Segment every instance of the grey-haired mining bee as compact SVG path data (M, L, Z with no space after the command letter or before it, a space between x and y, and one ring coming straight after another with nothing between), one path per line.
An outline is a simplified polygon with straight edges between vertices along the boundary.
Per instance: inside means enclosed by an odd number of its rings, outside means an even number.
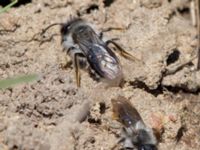
M84 68L89 69L90 73L97 79L103 79L107 81L109 83L115 85L119 85L123 78L122 69L119 60L111 48L108 47L109 44L113 44L115 47L120 53L120 54L126 58L135 60L135 57L134 57L130 54L124 50L116 43L112 40L104 41L103 42L101 34L97 34L93 28L81 18L75 18L62 25L61 29L62 41L64 48L70 56L72 59L74 63L75 70L76 76L77 86L80 86L80 68Z
M122 133L121 134L121 138L119 142L120 143L124 142L123 143L123 147L126 149L132 149L136 148L139 150L157 150L156 144L157 146L157 140L154 134L152 129L147 127L143 121L139 113L138 112L125 97L120 96L116 99L112 99L111 101L113 106L113 117L123 125Z

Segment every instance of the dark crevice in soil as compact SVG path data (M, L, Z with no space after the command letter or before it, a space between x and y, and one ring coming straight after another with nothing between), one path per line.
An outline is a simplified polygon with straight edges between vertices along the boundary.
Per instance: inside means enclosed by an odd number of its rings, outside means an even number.
M177 12L175 11L176 10L172 11L166 19L167 19L170 23L172 19L177 16Z
M103 2L105 7L109 7L115 0L104 0Z
M88 14L95 10L98 10L99 8L99 6L95 4L92 5L88 8L86 10L87 15Z
M129 82L131 86L134 86L132 87L142 89L148 93L149 93L156 97L159 95L164 93L164 91L168 91L175 94L180 93L184 93L198 95L200 93L200 89L199 89L196 91L192 91L188 89L183 87L179 87L165 86L162 85L160 81L160 83L156 89L150 89L144 82L140 81L137 81L133 82Z
M134 82L130 82L130 86L131 85L135 88L143 89L144 90L148 93L153 94L151 95L158 96L159 94L163 94L163 89L160 85L155 89L150 89L144 82L140 81L136 81Z
M106 109L106 104L103 102L101 102L99 103L100 107L100 113L103 114L105 113Z
M166 61L167 65L167 66L173 63L174 63L179 59L180 55L180 51L176 49L175 48L171 54L170 53Z
M180 141L184 134L187 130L187 129L186 125L182 126L178 129L178 130L177 134L175 138L176 143L178 143Z
M189 89L182 87L178 87L166 86L162 86L162 88L171 92L175 94L180 93L180 92L183 93L191 94L198 95L200 93L200 89L199 89L195 91L193 91Z
M189 14L190 12L190 8L188 7L182 7L184 8L179 8L177 9L179 13L184 15L185 14Z
M190 19L190 8L188 7L185 7L181 8L177 8L177 10L184 18L189 19Z
M12 150L18 150L18 146L17 145L13 145L12 148Z
M80 12L77 10L76 13L77 16L80 17L82 16Z
M18 0L18 2L14 5L12 6L15 7L20 7L21 5L25 5L32 2L32 0ZM1 0L0 2L0 6L4 7L11 3L13 1L11 0Z
M90 117L89 119L88 117L88 122L91 124L101 125L101 123L102 123L100 119L95 119Z
M18 6L29 4L27 3L32 3L32 0L19 0L17 4L15 4L15 7L20 7Z

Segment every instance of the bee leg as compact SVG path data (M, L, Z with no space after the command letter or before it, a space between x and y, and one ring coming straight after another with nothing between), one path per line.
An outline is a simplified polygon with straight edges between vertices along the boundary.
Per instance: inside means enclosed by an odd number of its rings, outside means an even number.
M118 142L114 145L112 146L111 150L116 150L114 149L119 148L120 144L121 143L126 140L124 139L126 138L120 138Z
M81 77L80 72L79 59L80 55L81 57L80 53L75 53L74 56L74 60L75 72L76 78L77 86L80 87L80 83Z
M110 27L106 28L102 29L102 30L99 34L99 38L102 39L103 39L103 34L104 32L108 32L112 30L125 30L125 28L117 27Z
M98 35L101 40L103 39L103 32L100 32L99 35Z
M137 61L141 61L141 60L135 57L126 51L120 46L115 42L113 40L110 40L106 41L106 43L107 47L109 44L113 44L116 48L116 50L117 50L121 53L119 54L126 58L134 61L137 60Z

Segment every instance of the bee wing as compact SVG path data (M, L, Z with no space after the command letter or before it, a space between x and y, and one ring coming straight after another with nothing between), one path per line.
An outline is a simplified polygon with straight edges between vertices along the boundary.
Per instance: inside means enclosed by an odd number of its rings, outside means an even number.
M121 67L119 63L119 61L115 54L106 46L104 42L100 40L96 33L88 26L87 26L80 30L78 35L77 33L75 39L80 48L84 53L92 69L102 77L105 78L110 79L114 79L120 75L121 75Z
M113 106L113 112L116 119L117 116L117 120L127 127L134 126L136 125L139 120L142 124L143 122L143 121L140 115L136 109L132 104L131 106L131 103L124 97L120 96L116 99L112 99L111 101Z
M96 45L93 45L89 52L88 57L87 57L91 67L93 69L102 77L110 79L114 79L121 74L121 67L117 58L115 57L114 57L108 53L106 47L102 46L104 45L100 45L94 44Z

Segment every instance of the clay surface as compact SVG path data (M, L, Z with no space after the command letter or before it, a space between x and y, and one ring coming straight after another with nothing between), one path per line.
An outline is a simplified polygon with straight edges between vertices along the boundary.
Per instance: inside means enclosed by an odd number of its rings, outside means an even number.
M155 125L156 118L162 120L161 124L164 128L164 132L158 146L160 150L197 150L200 146L200 98L199 94L200 84L200 72L195 70L197 61L195 57L196 53L197 37L196 30L192 23L190 12L190 0L69 0L33 0L12 8L7 12L0 14L0 75L1 79L17 75L35 73L39 74L42 77L36 82L28 84L23 84L4 90L0 90L0 149L5 150L109 150L119 141L117 136L120 132L120 124L116 121L112 119L112 110L111 99L121 95L129 99L139 112L143 118L144 122L150 127ZM105 88L102 84L95 81L84 71L81 72L81 88L77 88L74 76L74 71L73 66L69 67L65 67L70 58L62 50L60 32L60 26L55 26L50 29L43 35L38 34L51 24L69 20L70 16L80 16L95 26L98 31L111 27L119 27L125 30L114 30L104 33L106 39L118 38L120 39L116 42L133 55L141 60L141 62L128 60L118 55L122 65L125 81L123 87L109 87ZM187 130L176 145L175 139L178 131L181 126L186 126Z

